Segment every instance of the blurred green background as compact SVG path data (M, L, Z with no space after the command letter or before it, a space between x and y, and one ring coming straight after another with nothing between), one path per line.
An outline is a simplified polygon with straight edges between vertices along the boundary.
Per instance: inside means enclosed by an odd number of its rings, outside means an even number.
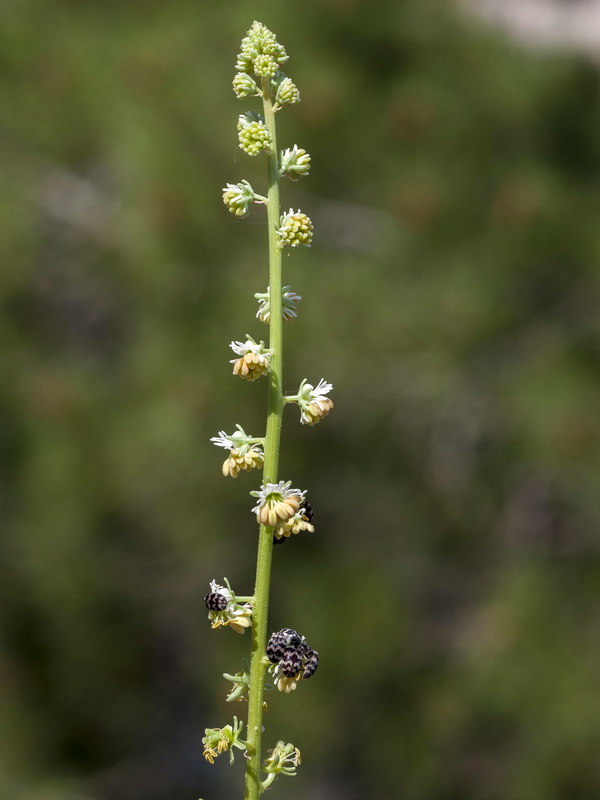
M238 670L250 638L210 630L202 600L211 579L227 575L240 594L252 591L256 532L249 510L256 473L225 481L209 437L238 423L253 433L263 426L266 384L232 379L228 343L245 335L265 336L252 295L267 283L264 216L258 209L240 223L221 204L221 187L246 177L261 191L265 164L237 148L236 117L255 103L236 100L230 87L240 40L254 18L272 27L290 54L287 71L300 87L303 103L279 116L280 145L307 148L314 162L309 179L284 185L283 206L303 209L317 226L313 247L285 258L285 281L303 296L298 320L285 326L287 390L322 377L334 383L335 412L315 429L303 429L293 408L286 418L281 474L309 492L318 530L276 549L270 629L294 626L322 653L318 676L291 696L270 696L265 746L281 738L300 746L304 762L295 780L279 779L269 795L296 800L596 800L600 795L599 489L600 83L597 67L574 55L530 52L477 23L453 3L430 0L213 3L181 0L3 0L0 12L0 375L0 687L0 797L5 800L227 800L241 795L243 759L208 766L200 754L203 730L232 719L221 672Z

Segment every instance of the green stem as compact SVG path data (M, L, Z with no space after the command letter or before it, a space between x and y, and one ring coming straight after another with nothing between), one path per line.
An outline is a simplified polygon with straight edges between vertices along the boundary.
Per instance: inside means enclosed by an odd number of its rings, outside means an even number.
M264 446L263 484L277 482L283 405L282 394L283 377L281 252L276 235L280 217L279 178L275 116L268 77L262 81L262 94L265 123L272 137L272 146L268 158L269 180L267 209L269 254L270 312L270 339L269 346L272 351L269 376L266 434ZM254 595L253 626L247 725L248 749L245 780L245 800L257 800L262 790L260 776L263 700L266 665L264 659L266 650L269 594L273 543L273 528L260 525L259 532L256 578Z

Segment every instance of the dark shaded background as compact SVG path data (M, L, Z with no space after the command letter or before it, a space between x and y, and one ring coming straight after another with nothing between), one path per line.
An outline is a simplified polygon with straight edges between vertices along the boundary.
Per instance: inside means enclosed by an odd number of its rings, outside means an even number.
M322 654L319 675L293 695L270 697L265 745L282 738L301 747L304 762L296 780L280 779L269 795L296 800L598 800L600 732L598 547L600 210L600 83L597 68L577 56L530 53L475 23L451 3L432 0L202 3L183 0L3 0L0 16L0 337L0 549L0 798L23 800L223 800L241 796L241 763L207 765L200 754L203 729L231 719L221 672L238 670L250 638L210 631L202 601L210 580L227 575L240 593L251 592L256 531L249 511L256 473L225 481L209 437L239 422L252 433L263 425L266 387L230 378L228 343L245 335L264 336L252 294L266 285L265 228L259 208L245 224L228 215L220 199L224 183L249 178L260 192L265 162L247 158L237 146L236 116L253 104L235 100L230 86L240 39L255 17L271 27L291 54L288 71L300 87L303 103L279 116L280 145L306 147L314 161L309 180L284 186L283 204L309 212L316 225L315 245L285 259L286 279L303 297L298 320L286 326L287 389L324 377L334 383L335 412L315 429L303 429L293 409L286 420L281 474L309 491L318 530L276 549L270 627L297 627Z

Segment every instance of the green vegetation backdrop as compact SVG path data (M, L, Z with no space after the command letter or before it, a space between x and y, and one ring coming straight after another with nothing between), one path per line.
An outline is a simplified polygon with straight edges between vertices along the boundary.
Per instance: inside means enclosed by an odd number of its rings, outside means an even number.
M334 383L335 411L317 429L302 429L292 408L285 425L282 473L310 492L318 531L276 549L271 628L298 627L322 654L318 676L294 695L271 698L267 735L297 743L305 760L297 779L278 782L271 795L297 800L598 800L600 739L599 526L600 77L596 67L574 57L529 53L477 26L451 3L430 0L213 3L187 0L4 0L0 12L0 376L0 587L0 797L13 800L229 800L241 791L241 765L206 764L201 755L202 730L231 716L220 672L237 670L250 640L209 630L202 601L210 579L228 576L241 591L252 587L256 529L249 509L252 475L225 481L210 436L238 421L251 432L264 417L265 387L230 378L228 342L245 334L263 335L251 294L264 290L266 247L261 209L242 224L221 203L221 188L246 176L260 187L264 165L238 150L235 122L243 108L230 89L238 43L254 18L270 26L291 55L289 68L304 101L280 118L281 143L306 147L314 161L310 179L286 186L282 204L307 211L317 226L313 248L286 257L286 279L303 297L299 319L286 327L288 388L324 377Z

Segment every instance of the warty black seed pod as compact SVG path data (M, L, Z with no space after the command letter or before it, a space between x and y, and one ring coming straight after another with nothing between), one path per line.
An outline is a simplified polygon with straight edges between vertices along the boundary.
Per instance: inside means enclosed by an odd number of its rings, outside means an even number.
M224 610L227 606L228 602L227 598L219 593L211 592L206 595L204 599L205 604L207 609L215 611L220 611Z
M317 651L309 649L304 658L303 679L309 679L316 671L318 667L319 661L319 655Z
M307 641L303 638L302 639L297 648L300 654L304 656L305 655L312 651Z
M267 644L266 651L267 658L273 663L278 663L281 659L285 650L285 644L284 639L279 632L277 632L272 634Z
M302 638L297 631L288 628L284 628L279 631L280 636L282 636L286 647L293 647L295 648L299 646L302 640Z
M280 662L281 673L286 677L291 678L297 675L301 668L302 664L302 657L296 648L292 647L285 648L285 650L282 658Z

